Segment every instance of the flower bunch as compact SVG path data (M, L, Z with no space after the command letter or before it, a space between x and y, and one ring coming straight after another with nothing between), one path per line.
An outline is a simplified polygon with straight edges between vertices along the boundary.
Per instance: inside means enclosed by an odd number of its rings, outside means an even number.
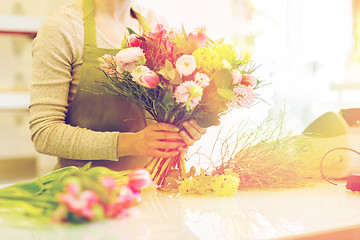
M151 181L149 173L143 169L142 169L132 171L127 177L128 179L127 183L117 184L115 178L111 176L101 176L96 182L90 177L81 176L81 178L76 176L66 179L65 188L65 192L61 192L57 194L59 204L52 217L53 222L78 222L92 220L92 219L99 220L110 218L115 218L121 216L126 215L129 208L139 203L141 199L140 190L149 185Z
M112 94L120 95L147 111L156 121L170 123L181 128L184 121L195 119L200 127L208 127L216 123L220 115L236 107L248 107L253 104L258 95L255 91L260 82L252 74L256 68L249 59L238 55L234 47L221 41L213 41L206 35L204 27L187 34L183 28L181 32L166 29L159 23L154 31L140 35L129 29L129 33L125 37L121 49L115 56L105 55L98 59L100 63L99 67L107 77L103 84L106 90ZM184 156L180 155L174 158L168 159L157 158L151 161L147 166L156 184L161 184L169 171L177 168L184 174Z
M75 167L68 167L57 170L43 177L38 178L30 182L20 183L1 189L0 190L0 212L2 216L5 214L22 215L28 220L32 220L35 222L48 223L50 219L53 223L66 222L78 223L88 221L101 220L109 218L114 218L126 215L128 210L133 206L139 203L141 199L140 190L146 187L151 183L150 174L144 169L135 170L131 172L127 171L119 172L113 171L103 167L87 168L91 165L87 165L80 169Z

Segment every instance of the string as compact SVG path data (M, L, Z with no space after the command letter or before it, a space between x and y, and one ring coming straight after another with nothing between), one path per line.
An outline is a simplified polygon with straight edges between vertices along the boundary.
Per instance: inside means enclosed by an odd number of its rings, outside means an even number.
M337 150L346 150L351 151L359 155L360 155L360 152L357 151L353 149L344 147L337 147L339 148L334 148L326 152L323 156L320 162L320 171L322 176L325 180L331 184L338 186L339 184L336 183L328 179L325 175L323 171L323 163L326 156L330 153Z

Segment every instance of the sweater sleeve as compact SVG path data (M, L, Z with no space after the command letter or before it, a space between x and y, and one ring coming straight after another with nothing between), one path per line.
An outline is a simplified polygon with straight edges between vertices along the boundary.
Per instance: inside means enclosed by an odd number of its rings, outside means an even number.
M72 15L58 13L50 17L44 21L33 44L33 69L31 89L31 97L29 109L30 113L30 123L31 137L36 150L41 153L55 156L65 158L87 160L97 160L101 159L112 160L117 160L116 153L118 132L97 132L82 128L68 125L65 120L68 108L79 80L83 54L83 36L78 33L84 29L78 29Z

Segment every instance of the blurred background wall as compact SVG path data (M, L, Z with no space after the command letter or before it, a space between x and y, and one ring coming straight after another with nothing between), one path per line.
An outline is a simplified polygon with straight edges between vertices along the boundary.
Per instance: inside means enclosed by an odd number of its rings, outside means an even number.
M157 0L134 0L134 3L152 8L166 19L171 26L179 27L183 25L190 31L199 26L206 26L210 37L214 39L224 37L226 41L236 46L242 53L251 55L255 63L261 64L257 76L269 84L261 89L260 94L263 101L251 108L235 111L221 119L225 128L245 119L250 119L256 123L269 119L279 118L280 114L285 113L285 126L298 134L313 120L327 111L338 111L342 108L359 107L360 97L359 63L360 59L359 29L360 19L360 0L354 0L216 0L185 0L179 1ZM51 170L55 162L55 157L40 155L34 151L30 138L27 107L29 100L29 91L31 79L31 56L32 36L13 34L4 31L0 36L0 181L10 181L42 175ZM23 26L29 29L37 29L45 17L58 7L71 1L69 0L0 0L0 30L16 29ZM208 136L216 135L220 128L214 127L209 129ZM210 137L205 137L197 145L203 145Z

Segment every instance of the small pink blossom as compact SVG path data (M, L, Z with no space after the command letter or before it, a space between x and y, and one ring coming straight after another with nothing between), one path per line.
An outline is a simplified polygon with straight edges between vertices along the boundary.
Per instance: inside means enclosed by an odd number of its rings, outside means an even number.
M145 53L143 51L140 47L132 47L124 49L123 49L118 52L115 56L116 61L117 65L117 69L116 70L120 73L124 70L131 72L137 65L138 61L141 57L145 57Z
M113 56L106 54L105 55L97 59L100 63L100 69L106 73L109 77L116 77L117 73L115 60Z
M241 83L242 79L242 77L241 72L237 69L232 69L231 72L231 80L233 85L237 85Z
M107 190L112 191L115 189L116 185L116 181L113 177L109 176L103 176L105 177L101 177L100 180L101 183Z
M167 31L162 24L157 24L155 28L154 32L150 32L147 37L152 40L156 42L157 41L161 41L159 40L164 39L167 32Z
M178 72L182 75L187 76L192 74L196 68L196 64L195 59L192 55L182 55L181 57L177 59L176 64L176 68Z
M59 203L65 204L67 207L69 212L75 213L76 215L80 217L84 217L90 219L94 217L94 211L93 213L92 208L95 204L99 203L99 199L97 195L93 192L92 191L86 190L77 195L72 195L71 193L61 194L59 196Z
M235 98L231 100L231 101L228 105L228 107L233 108L238 107L236 106L243 107L248 107L255 102L255 100L257 96L255 93L253 88L249 86L239 86L241 87L236 87L233 89L234 95L235 93Z
M140 190L150 185L151 183L151 179L150 175L148 171L144 169L138 169L133 171L128 175L129 179L129 184L128 184L131 189L139 191Z
M139 76L138 83L142 86L146 88L152 88L156 87L159 83L159 78L157 74L153 71L150 70L150 71L145 72Z
M208 86L209 86L210 80L210 78L205 73L201 73L199 72L195 74L194 78L194 82L200 86L200 87L204 88Z
M189 38L191 38L198 44L199 48L205 47L207 43L208 38L207 38L206 34L202 31L194 31L189 34Z
M257 82L256 78L253 75L249 74L244 74L242 77L241 84L245 85L246 86L255 86Z
M201 100L201 96L197 96L193 97L191 93L197 92L199 91L194 91L194 89L196 90L199 86L200 90L202 88L193 81L186 81L182 83L175 89L174 96L175 98L177 103L183 103L191 109L192 109L198 105Z
M104 210L106 218L107 217L112 218L116 217L120 215L127 209L137 202L140 201L139 194L135 192L135 194L128 185L121 185L117 190L116 198L114 202L104 205Z
M81 192L81 188L80 183L79 183L75 181L70 181L72 182L68 182L65 187L67 193L69 193L71 195L77 195Z
M137 36L136 34L132 34L126 37L126 43L128 47L139 47L140 45L140 41Z

